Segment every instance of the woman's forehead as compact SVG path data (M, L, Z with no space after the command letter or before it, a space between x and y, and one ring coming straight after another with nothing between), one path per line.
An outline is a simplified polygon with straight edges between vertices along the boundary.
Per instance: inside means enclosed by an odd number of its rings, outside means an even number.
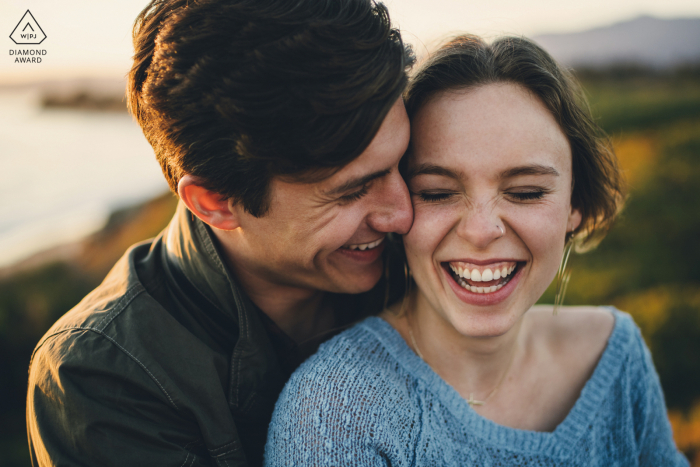
M535 165L550 166L559 172L569 172L571 164L571 152L567 138L549 111L539 99L521 86L508 83L497 83L455 92L442 92L426 103L416 114L412 124L412 149L409 160L409 168L428 163L441 166L459 166L466 163L475 168L482 165L501 171L507 170L511 167Z

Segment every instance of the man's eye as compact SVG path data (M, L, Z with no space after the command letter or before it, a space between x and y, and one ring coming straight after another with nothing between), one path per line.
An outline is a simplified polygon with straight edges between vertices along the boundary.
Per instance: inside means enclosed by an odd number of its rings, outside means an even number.
M446 200L450 198L454 194L447 192L422 192L417 194L421 200L425 202L438 202Z
M543 190L531 190L533 191L513 192L509 192L508 195L509 196L517 201L525 201L538 200L542 198L547 193Z
M352 202L358 200L367 194L370 186L366 184L359 190L350 194L342 196L340 199L342 202L347 203Z

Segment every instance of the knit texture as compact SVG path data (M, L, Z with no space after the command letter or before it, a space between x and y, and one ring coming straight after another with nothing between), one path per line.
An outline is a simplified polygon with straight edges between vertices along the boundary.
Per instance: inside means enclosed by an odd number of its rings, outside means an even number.
M369 318L326 343L294 373L279 398L269 430L265 456L266 466L438 466L606 466L688 466L688 461L675 447L658 376L640 333L630 316L613 309L615 324L606 348L594 372L565 420L552 433L521 430L499 425L477 414L462 397L413 352L400 335L385 321L377 317Z

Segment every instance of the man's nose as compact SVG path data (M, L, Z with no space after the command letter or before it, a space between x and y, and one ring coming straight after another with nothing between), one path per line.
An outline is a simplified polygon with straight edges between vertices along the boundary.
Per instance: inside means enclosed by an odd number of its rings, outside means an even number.
M399 172L395 170L387 176L380 198L377 201L377 207L370 215L368 219L369 226L375 230L381 232L394 232L400 234L405 234L410 230L413 220L413 210L409 192L405 182Z

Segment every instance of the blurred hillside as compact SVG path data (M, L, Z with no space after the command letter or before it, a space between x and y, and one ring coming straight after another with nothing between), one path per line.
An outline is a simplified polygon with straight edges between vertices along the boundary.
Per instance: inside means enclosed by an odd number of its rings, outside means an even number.
M579 70L578 75L589 95L594 113L603 127L610 134L630 184L630 198L620 220L599 247L594 252L573 256L570 262L573 273L565 304L612 304L634 316L652 350L665 392L678 445L700 467L700 265L700 198L696 191L700 183L700 70L690 67L668 71L620 67L606 70ZM32 349L50 325L100 282L111 266L129 245L157 234L167 223L175 209L176 199L169 193L146 204L114 213L106 228L82 242L45 252L9 269L0 270L0 356L3 372L0 391L0 466L27 466L28 460L24 415L27 369ZM543 300L551 303L553 298L550 290Z
M643 16L602 27L574 33L548 34L532 37L558 60L563 63L577 68L586 67L608 67L623 64L633 64L656 69L669 69L691 63L697 63L700 58L700 18L687 18L665 19L648 16Z

